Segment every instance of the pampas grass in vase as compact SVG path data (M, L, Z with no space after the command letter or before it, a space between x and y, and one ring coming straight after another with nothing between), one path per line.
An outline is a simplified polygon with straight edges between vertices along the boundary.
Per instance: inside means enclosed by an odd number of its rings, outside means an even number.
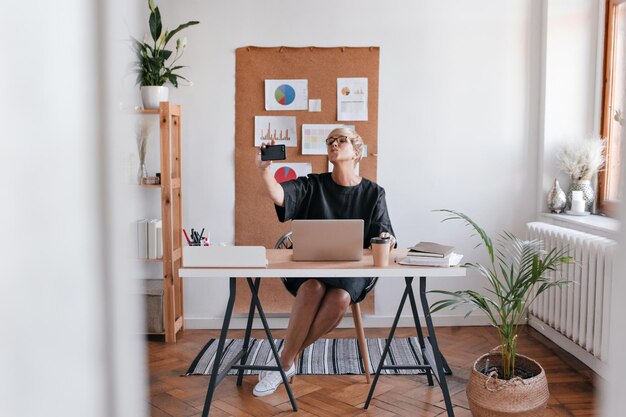
M559 169L570 176L572 183L567 194L567 201L568 207L571 207L571 201L572 191L577 190L583 191L583 197L585 201L585 210L591 212L595 198L595 193L591 185L591 179L603 167L605 160L604 152L605 142L601 137L594 137L593 138L580 140L567 144L561 149L557 155L558 165Z
M148 140L150 133L151 129L148 122L144 120L139 124L136 131L136 139L138 151L139 161L139 168L137 176L137 180L140 185L145 183L145 179L148 177L148 173L145 162L147 149Z

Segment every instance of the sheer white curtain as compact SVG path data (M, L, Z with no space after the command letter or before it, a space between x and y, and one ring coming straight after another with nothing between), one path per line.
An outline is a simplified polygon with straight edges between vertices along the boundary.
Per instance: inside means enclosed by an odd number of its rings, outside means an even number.
M127 115L120 111L132 101L124 95L135 90L125 73L130 51L125 42L137 21L136 5L118 0L100 2L79 0L33 1L4 3L0 19L0 37L2 43L0 111L0 228L1 232L0 313L2 320L0 343L0 416L145 416L145 377L143 345L139 331L141 307L134 299L133 263L127 261L133 243L128 238L131 221L127 208L135 204L127 183L123 188L124 156L133 151L134 137Z
M612 286L610 346L609 357L609 365L610 371L607 383L602 391L603 401L603 416L620 417L624 415L624 396L626 392L624 385L624 377L626 373L626 361L623 356L626 349L626 304L625 300L626 296L626 232L624 226L626 219L626 205L622 201L620 209L621 230L616 264L617 272L614 276ZM622 196L626 195L626 181L622 181ZM626 161L626 147L622 147L622 161ZM622 178L626 178L626 164L622 165Z

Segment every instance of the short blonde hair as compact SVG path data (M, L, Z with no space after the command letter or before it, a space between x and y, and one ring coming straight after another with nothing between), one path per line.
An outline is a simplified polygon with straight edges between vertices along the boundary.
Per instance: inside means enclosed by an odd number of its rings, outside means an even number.
M341 127L343 128L337 128L333 130L328 134L327 138L335 136L345 136L349 139L353 146L357 154L355 161L355 167L363 157L363 149L364 143L360 135L354 130Z

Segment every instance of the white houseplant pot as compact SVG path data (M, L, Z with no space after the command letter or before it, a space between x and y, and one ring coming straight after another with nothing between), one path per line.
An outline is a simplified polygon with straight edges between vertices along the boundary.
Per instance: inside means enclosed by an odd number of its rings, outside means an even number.
M160 106L160 102L168 101L168 87L160 86L141 86L141 95L144 109L158 109Z

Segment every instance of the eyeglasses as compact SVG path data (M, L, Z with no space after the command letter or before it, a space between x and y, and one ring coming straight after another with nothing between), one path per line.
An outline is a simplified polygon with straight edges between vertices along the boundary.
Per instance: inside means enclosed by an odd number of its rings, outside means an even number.
M326 139L326 145L329 146L333 145L336 141L337 142L339 146L343 144L348 142L348 137L346 136L334 136Z

